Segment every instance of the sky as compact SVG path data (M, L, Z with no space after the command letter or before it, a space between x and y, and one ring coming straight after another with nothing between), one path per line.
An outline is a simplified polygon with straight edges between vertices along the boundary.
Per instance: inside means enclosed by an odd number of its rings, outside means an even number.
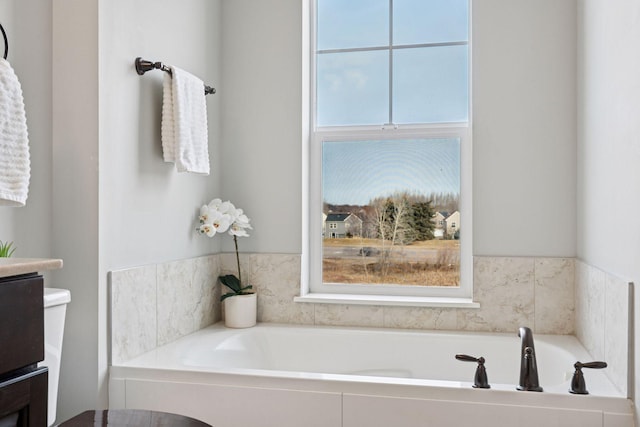
M318 0L318 49L354 48L386 45L389 41L389 0ZM393 0L394 30L394 44L399 45L419 43L427 43L460 40L468 40L468 0Z
M460 143L458 139L428 139L343 142L323 142L323 198L326 203L337 204L367 205L372 199L406 191L412 194L424 195L441 192L459 194L460 188Z
M396 48L390 56L388 48L391 43L389 0L318 0L317 59L317 122L318 126L454 122L468 120L468 45L423 47L425 43L468 42L468 0L393 0L393 46L422 45L409 48ZM345 49L368 49L372 50L345 51Z
M402 48L391 51L377 49L390 45L389 0L318 0L317 67L317 104L316 121L318 126L367 125L461 122L468 121L468 45ZM334 204L367 204L371 199L403 191L425 195L434 192L460 193L460 141L455 139L323 142L323 201ZM393 46L402 45L468 41L468 0L393 0ZM371 49L353 51L349 49Z

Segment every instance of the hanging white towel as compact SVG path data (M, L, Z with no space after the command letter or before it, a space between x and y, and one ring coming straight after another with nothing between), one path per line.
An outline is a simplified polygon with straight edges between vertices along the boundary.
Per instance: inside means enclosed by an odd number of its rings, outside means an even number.
M30 175L30 161L28 135L23 96L20 83L14 71L7 60L0 58L0 206L24 206L27 200Z
M172 74L165 74L163 88L162 125L161 128L163 152L165 162L174 162L178 172L189 172L208 175L210 171L208 148L207 113L203 81L189 73L176 67L170 67Z

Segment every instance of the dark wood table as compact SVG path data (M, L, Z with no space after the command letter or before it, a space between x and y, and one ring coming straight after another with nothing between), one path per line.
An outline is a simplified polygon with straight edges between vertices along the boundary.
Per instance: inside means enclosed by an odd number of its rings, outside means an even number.
M111 427L212 427L211 425L187 416L154 411L125 409L121 410L95 410L86 411L60 424L59 427L96 427L100 426Z

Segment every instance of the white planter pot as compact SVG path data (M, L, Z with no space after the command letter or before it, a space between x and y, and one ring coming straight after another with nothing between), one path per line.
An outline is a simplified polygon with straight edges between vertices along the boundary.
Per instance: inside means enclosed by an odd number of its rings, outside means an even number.
M237 295L224 299L225 313L225 326L232 328L246 328L254 326L256 324L257 314L257 293L245 295Z

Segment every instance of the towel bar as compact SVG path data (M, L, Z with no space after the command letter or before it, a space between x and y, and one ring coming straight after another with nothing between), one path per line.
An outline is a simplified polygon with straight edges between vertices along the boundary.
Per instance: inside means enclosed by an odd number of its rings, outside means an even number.
M2 25L1 23L0 25L0 30L2 34L4 41L5 50L4 53L3 58L6 60L8 56L8 41L7 36L5 30Z
M167 66L160 62L154 62L142 59L141 57L137 57L135 61L135 65L136 71L138 75L144 75L148 71L152 70L157 69L164 71L171 74L171 69ZM214 94L216 93L216 89L206 85L204 87L205 95Z

